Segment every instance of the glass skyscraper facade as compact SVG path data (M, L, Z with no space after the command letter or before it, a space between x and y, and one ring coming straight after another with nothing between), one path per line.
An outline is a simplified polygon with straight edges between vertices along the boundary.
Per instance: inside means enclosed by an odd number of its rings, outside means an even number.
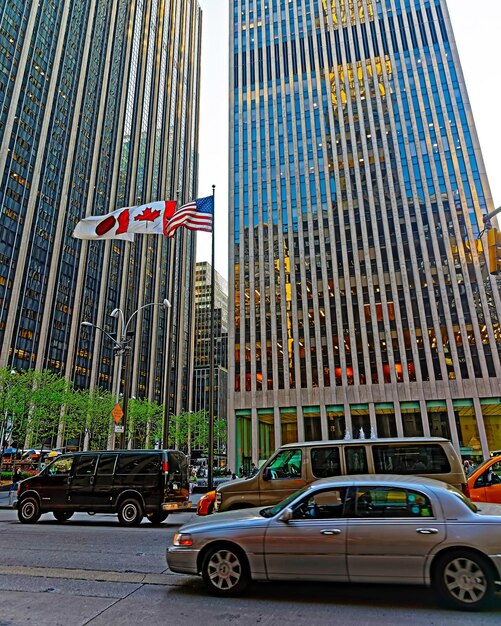
M50 369L72 379L77 386L115 388L116 368L111 342L93 328L80 326L86 320L111 333L116 331L116 321L108 314L118 306L127 318L140 308L129 329L133 331L131 394L163 403L168 346L171 359L170 407L175 411L188 406L192 378L191 347L195 252L193 235L181 228L174 240L152 236L136 236L135 242L109 241L82 242L71 237L76 223L85 216L105 214L117 208L156 200L177 199L183 203L196 196L201 34L201 12L196 0L66 0L11 0L0 11L0 229L0 367ZM172 302L170 325L160 307L141 308L145 304L162 301L166 297Z
M230 12L230 306L229 373L230 465L235 468L248 459L259 461L284 442L364 436L446 436L465 455L484 455L501 446L501 306L499 289L487 270L481 241L482 215L494 209L445 0L233 0Z
M209 415L210 411L210 359L211 341L214 341L214 406L214 419L227 421L228 390L227 385L228 317L228 283L216 270L214 274L214 310L211 309L212 278L211 265L206 262L197 262L196 267L195 296L195 322L193 398L192 407L195 412L203 410ZM214 439L214 456L216 465L220 465L226 456L226 441L219 441L216 433ZM214 318L214 331L212 335L212 318Z

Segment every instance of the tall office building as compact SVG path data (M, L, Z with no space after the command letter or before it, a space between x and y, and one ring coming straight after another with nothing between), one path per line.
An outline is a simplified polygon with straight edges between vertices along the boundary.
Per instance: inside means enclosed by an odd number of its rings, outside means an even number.
M366 436L446 436L466 455L487 455L490 449L501 447L500 293L487 270L479 236L483 214L494 209L445 0L233 0L230 12L230 250L230 317L229 370L232 467L266 458L278 445L294 441Z
M194 411L205 410L208 414L210 410L210 341L214 341L214 416L216 420L227 420L228 386L227 381L228 353L228 283L216 270L214 274L214 311L211 307L212 289L212 269L210 264L206 262L197 262L196 267L195 294L195 328L193 400L192 406ZM214 457L217 464L225 464L227 445L225 438L217 438L217 432L214 441ZM212 332L212 320L214 316L214 328Z
M86 320L112 334L117 328L111 310L121 308L133 334L131 393L161 402L169 389L171 411L187 408L192 375L189 348L192 343L192 317L195 258L193 235L181 228L172 242L157 236L137 236L133 243L118 241L82 242L71 237L76 223L85 216L105 214L116 208L167 199L189 200L196 196L200 68L201 12L196 0L56 0L7 2L0 13L0 230L0 367L51 369L71 379L80 387L112 387L117 368L109 339L96 329L80 326ZM171 299L169 324L161 307L143 306ZM171 372L171 387L165 385L166 368ZM167 368L166 349L172 360Z

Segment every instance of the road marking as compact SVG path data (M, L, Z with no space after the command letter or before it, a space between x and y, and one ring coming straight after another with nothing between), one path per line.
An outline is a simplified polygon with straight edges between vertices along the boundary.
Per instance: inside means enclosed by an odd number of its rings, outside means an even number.
M91 580L95 581L127 583L146 584L170 586L180 584L180 579L176 576L172 574L158 574L131 572L119 572L111 571L89 570L43 567L9 566L0 566L0 575L37 577L78 580Z

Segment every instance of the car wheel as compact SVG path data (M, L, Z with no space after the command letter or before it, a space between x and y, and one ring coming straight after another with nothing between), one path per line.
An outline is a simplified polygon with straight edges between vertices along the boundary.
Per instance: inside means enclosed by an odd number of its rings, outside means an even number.
M216 595L229 596L237 595L245 589L250 581L247 563L238 550L227 546L220 546L214 548L208 552L203 562L202 569L203 580L210 591Z
M120 505L118 511L118 518L121 525L126 526L138 526L143 518L143 512L140 503L135 499L125 499Z
M40 508L38 501L35 497L27 497L22 500L18 506L18 518L21 523L36 523L40 517L41 513Z
M446 604L454 608L465 610L478 610L487 607L494 597L495 589L490 565L486 558L474 552L457 550L445 554L438 558L434 570L434 583L438 592Z
M148 520L153 524L159 524L163 522L168 517L168 513L166 512L157 512L153 513L148 513L147 516Z
M65 521L69 519L73 516L74 512L70 511L53 511L53 514L56 520L61 521Z

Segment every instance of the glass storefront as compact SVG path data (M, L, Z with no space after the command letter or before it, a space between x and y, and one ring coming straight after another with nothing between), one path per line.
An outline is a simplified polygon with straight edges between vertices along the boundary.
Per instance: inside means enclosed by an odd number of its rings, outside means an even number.
M396 437L397 433L395 411L393 403L376 403L375 406L377 430L377 437L383 438Z
M401 405L401 410L404 437L420 437L424 434L422 418L419 402L403 402Z
M274 414L273 409L258 409L258 426L259 446L258 450L259 460L263 460L269 458L275 449L274 422Z
M342 439L345 432L346 424L343 405L332 405L326 407L328 426L328 438L331 440Z
M322 440L321 418L320 413L320 407L304 407L303 409L304 425L305 441L315 441Z

